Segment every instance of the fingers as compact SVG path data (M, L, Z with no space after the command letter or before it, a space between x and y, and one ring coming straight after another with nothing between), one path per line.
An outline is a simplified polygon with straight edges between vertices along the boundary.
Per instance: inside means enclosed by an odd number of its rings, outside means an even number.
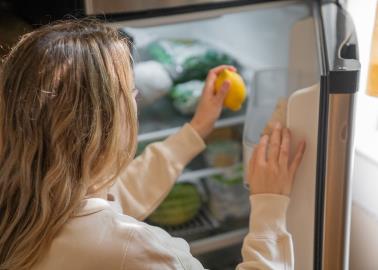
M228 93L229 90L231 85L231 82L226 80L222 85L220 90L215 94L215 96L217 100L220 104L223 104L223 102Z
M256 151L256 162L260 164L266 164L266 154L269 137L268 135L265 135L262 137L261 138Z
M278 160L279 166L284 168L288 168L289 156L290 150L290 146L291 136L290 132L286 127L283 131L282 136L282 141Z
M280 153L281 139L281 133L282 127L280 123L278 121L275 125L273 132L270 139L268 154L268 162L274 164L278 161L279 153Z
M228 65L222 65L218 66L214 68L209 71L209 75L212 74L218 75L223 69L228 69L232 71L237 71L237 70L234 66Z
M296 175L295 174L302 160L305 149L305 141L302 141L298 146L293 160L290 166L289 171L292 175Z
M209 71L206 80L205 91L207 91L212 94L213 94L213 86L218 75L222 70L227 68L228 69L233 71L237 71L238 70L234 67L229 65L221 65L214 68Z

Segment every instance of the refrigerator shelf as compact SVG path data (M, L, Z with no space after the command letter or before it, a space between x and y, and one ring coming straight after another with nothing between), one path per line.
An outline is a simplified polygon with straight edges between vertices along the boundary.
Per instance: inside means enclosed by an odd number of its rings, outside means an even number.
M162 228L169 232L172 236L184 238L188 240L196 239L200 239L219 227L220 223L213 217L204 206L199 212L194 219L184 224L175 226L162 226Z
M156 131L143 133L139 135L138 136L138 143L143 142L160 140L165 138L177 132L181 127L176 127L172 128L169 128ZM215 128L219 128L233 126L243 124L245 120L245 116L244 115L240 115L240 116L229 117L218 120L215 124Z
M198 255L213 251L222 249L227 247L236 245L241 243L248 232L248 228L243 228L235 230L215 235L210 237L189 242L192 255Z
M200 179L203 178L210 176L223 174L235 168L239 167L242 163L238 163L236 164L231 166L219 168L207 168L193 171L185 172L179 177L177 181L180 182L195 182Z
M210 214L206 207L203 207L194 219L185 224L174 226L162 226L163 229L170 233L174 237L178 237L186 239L189 243L192 254L196 256L202 254L222 249L228 247L236 245L241 243L248 232L248 228L245 227L229 228L226 231L223 225Z

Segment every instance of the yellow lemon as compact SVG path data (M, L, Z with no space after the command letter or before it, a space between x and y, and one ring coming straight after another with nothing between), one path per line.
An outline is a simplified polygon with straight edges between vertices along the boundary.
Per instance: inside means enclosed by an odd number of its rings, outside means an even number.
M227 69L225 69L219 73L215 82L215 91L219 92L225 80L230 82L230 88L224 101L224 106L232 111L236 111L240 109L247 96L246 86L241 76L237 73Z

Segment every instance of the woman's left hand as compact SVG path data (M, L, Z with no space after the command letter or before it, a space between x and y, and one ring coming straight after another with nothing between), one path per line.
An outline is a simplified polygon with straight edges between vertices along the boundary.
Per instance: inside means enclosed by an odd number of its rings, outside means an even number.
M278 122L275 127L271 136L265 135L261 138L260 142L255 149L250 161L248 178L251 195L269 193L289 196L290 195L295 175L304 155L305 147L305 141L301 141L298 145L293 158L290 154L291 136L290 130L286 128L282 129L282 125Z
M190 123L193 128L197 131L200 136L204 139L210 134L214 127L215 122L216 122L220 115L223 107L223 103L226 96L228 92L230 87L230 81L225 81L220 90L216 94L214 87L215 81L219 73L224 69L229 69L233 71L237 71L235 67L227 65L221 65L210 70L208 74L200 101L198 105L195 113Z

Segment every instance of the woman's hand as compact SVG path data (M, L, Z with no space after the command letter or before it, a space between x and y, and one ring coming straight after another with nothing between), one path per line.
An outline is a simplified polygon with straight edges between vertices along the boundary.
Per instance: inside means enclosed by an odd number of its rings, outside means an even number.
M257 146L250 161L248 176L249 183L251 194L271 193L290 196L294 177L302 159L305 149L305 142L303 141L299 144L293 159L290 158L290 142L291 138L290 131L286 128L282 129L281 124L277 123L269 140L269 136L265 135L261 138L260 142Z
M219 117L223 106L223 102L228 92L230 86L230 82L225 81L221 88L221 90L216 93L214 87L215 81L218 75L222 70L226 68L236 72L236 70L233 66L223 65L214 68L209 71L200 101L198 105L194 116L190 123L193 127L203 139L209 135L213 129L216 121Z

